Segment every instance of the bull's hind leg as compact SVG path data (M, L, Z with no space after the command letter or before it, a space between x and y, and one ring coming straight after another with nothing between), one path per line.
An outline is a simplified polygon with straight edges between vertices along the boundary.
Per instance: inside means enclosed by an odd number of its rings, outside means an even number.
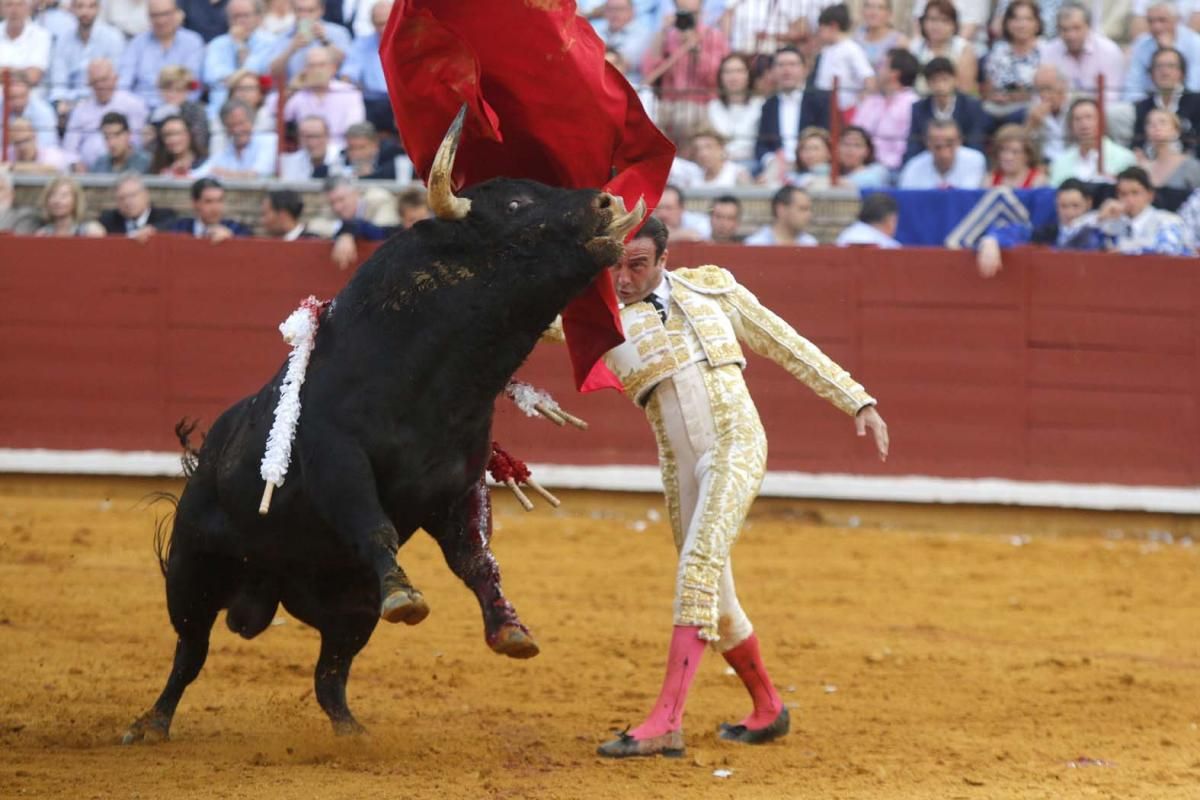
M471 490L464 500L445 514L423 526L438 542L449 567L476 594L483 615L486 641L495 652L515 658L530 658L538 654L539 648L529 630L521 623L514 608L504 596L501 587L500 570L490 547L492 528L492 512L489 491L482 478Z
M359 563L373 572L378 581L378 615L387 621L417 624L428 615L429 609L421 593L412 586L404 572L396 563L396 554L399 547L399 534L380 505L373 471L365 454L355 447L332 439L336 443L326 446L320 459L310 459L308 463L308 482L313 488L313 501L333 526Z
M293 575L283 586L282 599L284 607L297 618L318 630L321 635L321 647L314 675L315 694L319 704L328 716L337 735L361 734L365 730L353 716L347 704L346 687L353 659L366 644L377 622L375 589L370 585L370 574L358 571L335 571L315 574L302 573Z
M144 741L160 741L168 738L173 716L185 689L199 674L207 658L210 632L219 611L226 603L236 565L225 558L191 553L177 548L172 550L167 564L166 585L169 616L178 636L172 668L165 687L151 709L138 717L122 737L122 744Z

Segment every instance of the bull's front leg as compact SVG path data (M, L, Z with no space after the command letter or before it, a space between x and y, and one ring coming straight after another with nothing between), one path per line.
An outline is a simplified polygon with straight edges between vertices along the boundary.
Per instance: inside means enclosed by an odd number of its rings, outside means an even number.
M437 541L450 568L476 595L483 615L486 642L495 652L515 658L530 658L538 654L539 649L533 637L502 592L499 566L490 547L492 531L492 510L488 488L482 477L463 500L441 517L423 526Z

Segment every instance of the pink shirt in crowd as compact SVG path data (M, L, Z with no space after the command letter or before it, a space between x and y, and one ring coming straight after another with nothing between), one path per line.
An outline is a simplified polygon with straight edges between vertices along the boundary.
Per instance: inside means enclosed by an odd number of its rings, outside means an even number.
M874 147L876 160L892 170L900 168L906 150L911 126L913 104L921 98L912 88L905 88L892 95L872 94L863 98L855 109L852 122L870 132Z
M365 117L365 109L361 93L355 86L340 80L333 80L328 91L321 95L310 89L300 90L286 102L284 114L286 120L298 122L308 116L316 116L324 118L329 128L331 141L339 147L344 147L346 130L353 124L364 121Z
M663 74L660 85L663 100L686 100L699 103L706 103L716 96L717 74L720 62L730 51L728 41L719 29L702 25L697 28L699 39L698 48L684 54ZM682 47L683 33L672 26L666 33L661 56L652 45L643 57L641 73L644 77Z
M1068 79L1072 91L1094 95L1097 90L1099 75L1104 74L1106 85L1106 94L1111 102L1119 100L1123 88L1125 57L1119 45L1104 36L1091 32L1079 57L1071 55L1061 38L1056 38L1046 43L1042 52L1042 63L1054 65L1061 69Z

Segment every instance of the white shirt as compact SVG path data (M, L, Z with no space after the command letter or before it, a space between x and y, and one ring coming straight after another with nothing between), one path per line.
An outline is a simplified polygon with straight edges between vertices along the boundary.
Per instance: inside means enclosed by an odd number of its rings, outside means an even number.
M810 234L805 232L798 234L792 242L778 242L771 225L765 225L745 239L744 244L751 246L794 245L799 246L816 246L819 242Z
M286 234L282 237L283 241L294 241L298 240L305 230L305 227L303 223L299 223Z
M282 155L280 159L280 181L304 181L313 179L312 172L312 163L307 151L302 149ZM340 152L331 142L327 147L323 162L329 169L329 175L339 174L342 172L341 165Z
M836 240L837 246L842 247L857 245L871 245L887 249L902 247L899 242L874 226L861 221L856 221L840 233Z
M138 218L132 220L127 218L124 221L127 235L131 235L147 225L150 214L149 206Z
M803 90L795 90L790 93L779 93L779 121L782 150L790 163L794 156L798 142L799 125L803 95Z
M716 176L711 179L706 178L702 170L700 180L694 186L701 188L734 188L740 184L749 182L749 176L745 169L732 161L726 161Z
M0 66L21 69L32 67L47 71L50 65L51 43L52 37L48 31L31 21L27 21L21 33L15 39L9 37L7 25L0 20Z
M842 109L852 108L857 102L866 80L874 77L875 71L862 47L855 41L848 37L822 49L815 79L816 87L827 91L833 89L833 78L837 76L839 83L838 101Z
M745 105L726 106L718 99L714 98L708 103L707 110L708 120L711 126L727 140L726 149L727 158L737 161L752 161L754 157L754 146L757 135L764 98L752 96Z
M987 171L986 157L981 153L970 148L959 146L954 162L948 172L940 173L935 166L932 154L926 150L910 160L901 171L897 186L901 189L939 189L946 188L977 189L981 186Z
M673 160L667 182L681 189L685 189L699 185L704 177L703 169L695 162L676 156Z

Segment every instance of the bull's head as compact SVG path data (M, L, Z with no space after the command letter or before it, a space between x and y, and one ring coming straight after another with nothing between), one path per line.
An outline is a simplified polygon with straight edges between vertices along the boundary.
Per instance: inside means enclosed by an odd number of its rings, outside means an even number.
M455 195L452 186L453 166L467 107L463 105L447 132L436 154L428 181L429 204L436 217L441 220L471 222L495 234L498 240L516 240L536 246L540 237L546 245L562 245L565 237L583 245L597 267L612 266L620 257L625 236L641 222L647 210L641 198L632 210L627 210L621 197L606 192L556 189L532 181L500 179L488 181L470 189L461 197Z

